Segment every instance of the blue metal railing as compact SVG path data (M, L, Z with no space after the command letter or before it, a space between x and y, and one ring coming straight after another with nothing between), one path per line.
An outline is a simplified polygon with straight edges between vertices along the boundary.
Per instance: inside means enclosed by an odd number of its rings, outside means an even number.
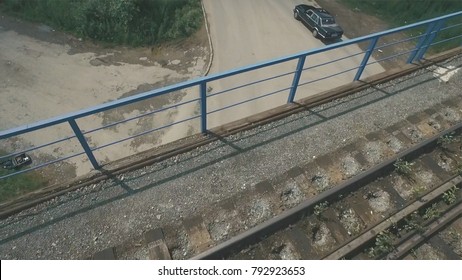
M200 129L201 133L207 133L208 125L207 116L247 103L286 92L287 96L285 100L290 103L296 99L297 91L300 87L354 71L354 81L361 79L365 70L369 66L383 61L395 59L407 55L406 64L421 60L430 47L462 38L462 11L432 19L345 41L336 43L323 47L228 71L146 92L136 95L34 123L6 130L0 132L0 140L6 140L32 132L50 128L67 123L71 129L72 134L65 137L8 154L0 157L0 161L25 152L33 152L44 148L77 140L82 150L78 152L42 163L36 163L26 169L0 176L0 180L29 171L35 170L55 163L75 157L85 155L96 170L102 166L94 152L116 144L183 123L200 119ZM198 97L186 101L143 113L133 117L118 121L85 131L77 124L80 119L113 109L121 108L128 105L191 88L198 88ZM91 134L113 127L173 109L177 109L188 104L195 104L199 106L199 112L194 115L113 141L96 146L89 143L88 138ZM268 92L262 92L259 96L254 96L215 108L208 107L208 100L259 84L265 84L286 77L293 76L290 82L280 88L273 88ZM208 92L208 87L211 83L233 77L253 71L259 71L272 66L278 67L289 62L297 64L290 70L272 76L233 86L214 93ZM311 66L306 65L315 55L357 44L368 43L367 49L342 57L333 59ZM317 69L363 55L359 64L355 67L346 68L332 74L301 81L302 75L310 75ZM380 39L392 34L412 30L420 30L424 28L424 32L415 36L410 36L404 33L404 39L390 43L380 44ZM371 62L371 56L377 51L392 47L401 44L405 50ZM436 40L440 34L454 28L461 28L458 35L447 38ZM455 23L447 24L455 19Z

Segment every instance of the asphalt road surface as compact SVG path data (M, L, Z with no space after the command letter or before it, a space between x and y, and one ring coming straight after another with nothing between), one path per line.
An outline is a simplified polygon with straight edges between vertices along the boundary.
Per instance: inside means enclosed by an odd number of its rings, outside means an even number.
M214 50L214 56L210 74L219 73L248 65L294 54L309 50L326 46L322 41L315 39L307 28L293 17L293 8L298 4L304 3L317 6L314 1L287 0L204 0L204 5L209 23L211 38ZM214 127L286 103L293 76L297 61L292 61L280 65L250 72L209 84L209 95L225 90L226 93L209 98L209 112L219 108L232 105L262 95L277 92L273 95L208 115L208 127ZM304 72L301 78L301 83L319 79L328 75L347 70L358 66L364 56L360 54L353 57L342 60L338 62ZM352 81L356 71L353 70L335 77L308 84L298 89L296 99L308 96ZM357 45L347 47L308 57L304 67L307 67L362 52ZM363 77L381 72L385 70L376 62L365 70ZM279 78L234 90L226 91L245 84L283 74L288 74Z

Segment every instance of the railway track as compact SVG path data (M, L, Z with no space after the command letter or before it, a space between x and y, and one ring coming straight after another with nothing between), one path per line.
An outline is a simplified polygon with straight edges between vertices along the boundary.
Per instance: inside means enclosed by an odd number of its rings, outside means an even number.
M200 209L177 221L143 233L135 240L130 240L92 255L93 259L313 259L427 258L433 253L423 254L435 245L439 244L436 256L449 259L461 257L462 248L460 208L460 173L462 168L461 133L462 122L457 109L462 106L462 98L456 98L414 115L395 125L359 138L353 143L309 162L303 166L297 166L268 180L247 188L236 196L205 209Z
M420 244L431 241L438 232L450 228L451 237L439 238L440 247L446 252L438 252L440 258L461 259L462 240L460 236L460 219L462 212L461 191L462 179L461 158L462 160L461 123L411 148L349 180L254 228L194 257L196 259L353 259L402 258L406 256ZM456 242L456 252L452 250L453 246ZM445 166L448 162L452 162L452 166Z

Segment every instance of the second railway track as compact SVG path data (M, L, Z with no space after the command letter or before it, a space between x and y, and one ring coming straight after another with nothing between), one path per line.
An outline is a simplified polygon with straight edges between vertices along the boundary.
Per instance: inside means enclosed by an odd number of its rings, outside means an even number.
M400 258L407 255L414 247L430 238L439 229L443 229L461 216L462 212L460 188L462 181L462 170L461 166L462 154L461 131L462 125L459 124L377 165L333 188L322 193L254 228L194 257L198 259L219 259L223 258L240 259L332 259L357 258L361 259L378 258ZM461 243L459 239L456 250L458 254L451 250L446 258L461 258L460 251ZM311 181L319 180L321 176L313 176ZM441 217L445 218L440 221L434 221Z
M223 258L240 259L331 259L358 258L363 259L384 257L391 258L401 258L417 245L429 239L436 231L431 229L435 227L444 229L443 224L450 223L462 215L460 188L462 181L461 161L462 157L461 130L462 125L459 124L411 148L331 189L320 194L258 226L194 257L198 259L219 259ZM457 253L449 252L449 258L462 258ZM442 221L431 224L441 216L446 218ZM425 238L417 238L426 234ZM312 181L320 178L315 176Z

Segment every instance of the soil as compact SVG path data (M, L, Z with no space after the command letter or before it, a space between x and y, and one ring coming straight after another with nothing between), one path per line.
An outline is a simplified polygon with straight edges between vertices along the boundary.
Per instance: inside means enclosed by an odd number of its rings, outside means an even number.
M205 75L209 67L210 57L209 43L205 26L189 38L159 45L135 48L123 46L110 46L75 37L42 24L26 22L0 13L0 96L3 101L0 105L0 131L65 114L107 102ZM187 94L184 90L167 96L160 96L152 99L77 120L78 124L82 130L88 131L100 124L106 125L133 115L159 109L178 102ZM175 108L167 112L142 118L138 121L112 127L100 133L90 134L87 138L91 145L98 146L113 140L152 128L153 124L163 124L175 121L179 114ZM113 149L109 147L97 157L105 162L117 159L139 152L168 141L170 130L163 130L148 137L141 137L133 141L128 141ZM53 129L31 133L24 136L0 141L0 149L12 152L67 137L70 131L68 125L64 124ZM32 153L35 163L40 163L80 152L79 143L68 141L67 145L56 147L51 146ZM89 172L91 167L85 157L78 157L66 162L66 167L56 166L48 170L55 170L58 174L46 174L55 177L71 179ZM186 124L190 126L182 132L184 137L197 131L194 124Z

